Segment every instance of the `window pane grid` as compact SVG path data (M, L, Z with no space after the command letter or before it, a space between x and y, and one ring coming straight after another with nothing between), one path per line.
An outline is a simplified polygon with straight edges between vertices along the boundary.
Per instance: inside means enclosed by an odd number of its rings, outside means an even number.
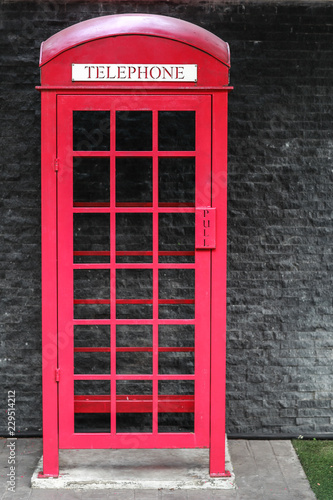
M164 132L170 127L172 113L152 111L152 136L137 133L137 142L143 139L142 150L132 148L124 130L117 135L116 120L116 112L111 112L111 128L106 131L101 139L102 149L78 150L73 153L77 158L106 157L110 164L109 201L101 201L101 195L97 201L74 200L73 214L94 214L109 215L110 238L109 249L92 248L75 248L73 269L110 270L110 299L102 299L110 305L110 319L76 318L73 324L80 325L98 324L110 326L110 347L77 347L73 350L78 354L99 353L110 354L110 375L74 373L74 380L101 381L110 379L111 387L109 396L105 396L109 402L111 415L110 427L112 432L121 432L121 423L117 421L118 408L124 408L124 403L118 406L122 394L117 395L117 381L152 381L151 403L145 399L144 407L152 411L152 427L146 426L144 432L157 433L161 410L167 418L161 419L161 432L167 432L168 419L163 404L163 398L171 398L171 394L162 394L159 389L159 381L194 381L195 377L194 373L169 373L160 371L160 354L194 354L194 345L159 345L159 325L194 325L194 318L185 318L159 317L161 305L166 306L185 304L194 306L194 299L176 295L170 298L166 291L161 298L159 290L160 273L164 270L195 270L195 263L190 263L185 260L194 258L194 248L178 249L161 248L159 244L159 217L164 213L172 217L178 214L194 214L194 202L190 200L180 201L163 199L160 193L163 180L160 176L159 161L163 159L174 158L179 164L182 158L187 161L195 161L195 152L194 139L188 133L185 138L187 149L176 148L175 140L167 148L167 139L161 139L158 125L165 117ZM117 159L152 159L151 202L146 196L146 201L117 200ZM117 244L117 224L131 220L130 214L141 214L152 215L152 249L133 248L133 237L131 242L132 248L128 246L123 248ZM152 298L119 298L117 294L117 270L152 270ZM152 345L143 347L125 346L117 346L116 325L132 325L151 325L153 333ZM117 353L152 353L152 373L117 373ZM141 303L152 304L152 318L117 318L117 304ZM194 395L182 395L173 394L174 398L194 398ZM118 258L132 258L134 262L122 262ZM152 262L140 262L138 258L149 258ZM180 112L183 117L188 113L193 116L194 112ZM128 145L121 150L121 142ZM164 219L164 225L168 227L168 219ZM122 119L126 119L126 112L122 113ZM109 259L105 263L96 259ZM170 262L159 259L171 258ZM126 227L123 235L126 240ZM176 263L175 258L183 259Z

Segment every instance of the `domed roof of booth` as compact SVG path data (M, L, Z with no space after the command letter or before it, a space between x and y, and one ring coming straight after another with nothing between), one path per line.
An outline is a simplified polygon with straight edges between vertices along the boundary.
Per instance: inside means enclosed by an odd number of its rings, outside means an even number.
M63 52L81 44L102 38L126 35L143 35L152 36L170 39L189 45L209 54L230 68L230 56L229 45L218 37L205 29L191 23L175 18L166 16L147 14L122 14L120 15L113 15L103 16L87 20L71 26L55 34L41 44L40 57L40 66L42 66Z

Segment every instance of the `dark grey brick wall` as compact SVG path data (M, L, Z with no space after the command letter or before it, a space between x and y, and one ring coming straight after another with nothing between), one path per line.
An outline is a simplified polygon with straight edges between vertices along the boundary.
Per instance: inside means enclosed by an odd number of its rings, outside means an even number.
M100 15L125 12L148 12L174 16L199 24L230 43L232 58L231 81L235 88L230 97L229 144L228 357L227 395L228 431L234 435L288 435L332 433L333 363L332 270L333 120L333 30L332 25L333 3L329 2L196 2L149 2L29 2L3 1L0 8L1 120L0 220L1 332L1 392L4 397L11 388L17 392L17 429L21 434L41 432L40 249L40 117L39 94L33 89L39 82L38 60L40 43L57 31L76 22ZM5 419L1 419L0 432L6 434Z

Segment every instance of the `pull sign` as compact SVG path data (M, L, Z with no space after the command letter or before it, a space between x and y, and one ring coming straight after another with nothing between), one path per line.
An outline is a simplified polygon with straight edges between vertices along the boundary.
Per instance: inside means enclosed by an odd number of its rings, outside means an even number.
M151 65L141 64L76 64L72 63L72 81L131 81L135 82L146 81L162 81L166 82L170 81L197 82L197 65L193 64L177 64L173 65L167 64L155 64Z
M196 227L195 244L196 249L212 249L216 247L215 228L216 230L216 209L208 207L201 207L196 209L195 224Z

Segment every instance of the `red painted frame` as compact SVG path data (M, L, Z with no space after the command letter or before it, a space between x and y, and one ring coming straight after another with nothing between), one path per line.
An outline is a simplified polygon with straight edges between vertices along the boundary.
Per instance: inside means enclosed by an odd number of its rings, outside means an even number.
M206 252L197 252L195 264L158 263L158 213L195 212L195 207L160 207L158 199L158 157L171 155L196 157L196 206L209 205L211 188L207 184L211 176L211 164L210 129L201 125L211 123L211 96L174 96L171 103L165 95L153 96L58 96L58 156L59 160L58 183L58 283L59 291L58 329L68 340L64 347L59 346L59 365L64 383L59 385L59 448L119 448L128 447L128 442L135 439L137 448L209 447L209 354L210 342L206 335L209 324L210 296L210 255ZM97 157L99 152L73 153L70 141L72 134L72 110L111 110L111 130L116 131L113 122L116 110L153 110L153 152L115 152L115 137L111 137L111 194L110 207L73 207L73 183L72 168L74 156ZM111 303L111 320L73 320L73 269L88 269L110 269L111 293L115 290L115 269L153 269L153 298L124 300L115 299L87 300L75 300L74 303ZM172 380L178 379L195 380L195 433L157 433L157 411L160 404L156 397L158 380ZM153 433L115 433L116 379L153 380ZM83 380L111 379L111 433L74 433L74 414L73 380ZM73 233L71 213L110 213L111 223L111 259L109 264L73 264ZM73 324L93 324L111 324L111 376L93 375L73 375ZM115 262L115 214L124 212L153 213L153 262L149 264L124 264ZM115 201L115 157L128 156L153 156L153 202L151 207L117 207ZM153 375L116 375L116 358L115 325L130 324L151 324L153 328ZM195 375L158 375L158 324L195 324ZM195 319L158 319L158 305L164 303L194 303L194 300L161 300L158 296L158 269L195 269L196 277L195 303L196 307ZM158 152L157 137L157 111L195 110L197 115L196 152ZM120 319L116 320L115 307L117 303L153 303L153 319L134 320Z
M175 103L182 109L200 105L207 118L200 124L199 134L209 151L209 176L203 179L202 192L198 191L196 206L207 207L207 193L211 200L211 206L216 209L216 248L196 251L202 253L206 276L202 283L207 291L207 312L198 316L202 329L210 327L210 355L207 351L209 344L200 341L210 365L210 394L207 390L200 404L204 417L205 429L197 429L199 438L177 435L174 441L169 434L157 442L155 422L152 435L145 435L136 443L138 447L175 447L210 446L210 472L213 477L229 475L225 468L225 382L226 262L227 150L227 112L229 49L227 45L206 31L178 20L161 16L135 15L133 16L108 16L87 22L80 36L80 24L66 30L58 43L45 41L41 50L42 99L42 266L43 392L43 414L44 448L42 477L57 476L59 472L58 449L65 447L130 447L126 434L122 443L113 435L106 444L104 435L96 441L96 435L73 439L71 421L61 419L59 440L59 404L68 395L61 381L74 376L65 372L72 362L73 348L67 328L60 318L58 326L58 309L66 308L73 298L67 273L71 274L73 267L64 260L58 279L58 239L63 238L59 230L67 234L66 239L71 240L70 218L64 214L73 213L73 206L69 205L71 180L68 169L64 167L73 154L69 149L63 156L65 146L62 142L65 106L60 107L57 119L57 102L88 102L91 98L97 106L114 96L133 107L133 100L143 107L149 100L157 105L156 109L175 109ZM126 82L105 84L97 82L93 85L80 82L74 84L70 77L70 63L101 63L101 53L105 54L102 63L118 62L198 64L198 81L194 83L157 84L153 82L145 85ZM111 415L115 415L116 407L125 412L135 406L139 412L151 407L155 415L171 405L175 410L192 411L197 402L192 398L166 397L162 398L137 396L127 403L119 396L111 401ZM72 410L89 412L97 408L104 411L109 402L103 398L92 398L84 402L77 397L69 401ZM155 327L152 350L156 355L161 349L157 344ZM96 37L98 24L103 22L103 36ZM158 308L158 296L153 294L153 308ZM142 211L155 211L153 199L153 206L142 207ZM116 355L115 343L113 335L112 356ZM78 212L87 210L77 205L74 210ZM175 211L171 207L165 206L162 211ZM62 287L65 283L66 294L58 292ZM104 211L91 206L91 212ZM141 379L145 376L133 375L133 379ZM158 256L158 248L155 242L154 253ZM60 141L57 147L57 124ZM189 207L182 206L178 209L188 211ZM147 267L158 268L155 262ZM203 298L202 294L196 298L196 303ZM95 268L103 268L104 264L97 264ZM157 378L153 375L154 384L156 389ZM52 58L47 50L52 47ZM68 437L63 438L63 428ZM75 37L70 31L75 28ZM207 273L207 260L210 269Z

